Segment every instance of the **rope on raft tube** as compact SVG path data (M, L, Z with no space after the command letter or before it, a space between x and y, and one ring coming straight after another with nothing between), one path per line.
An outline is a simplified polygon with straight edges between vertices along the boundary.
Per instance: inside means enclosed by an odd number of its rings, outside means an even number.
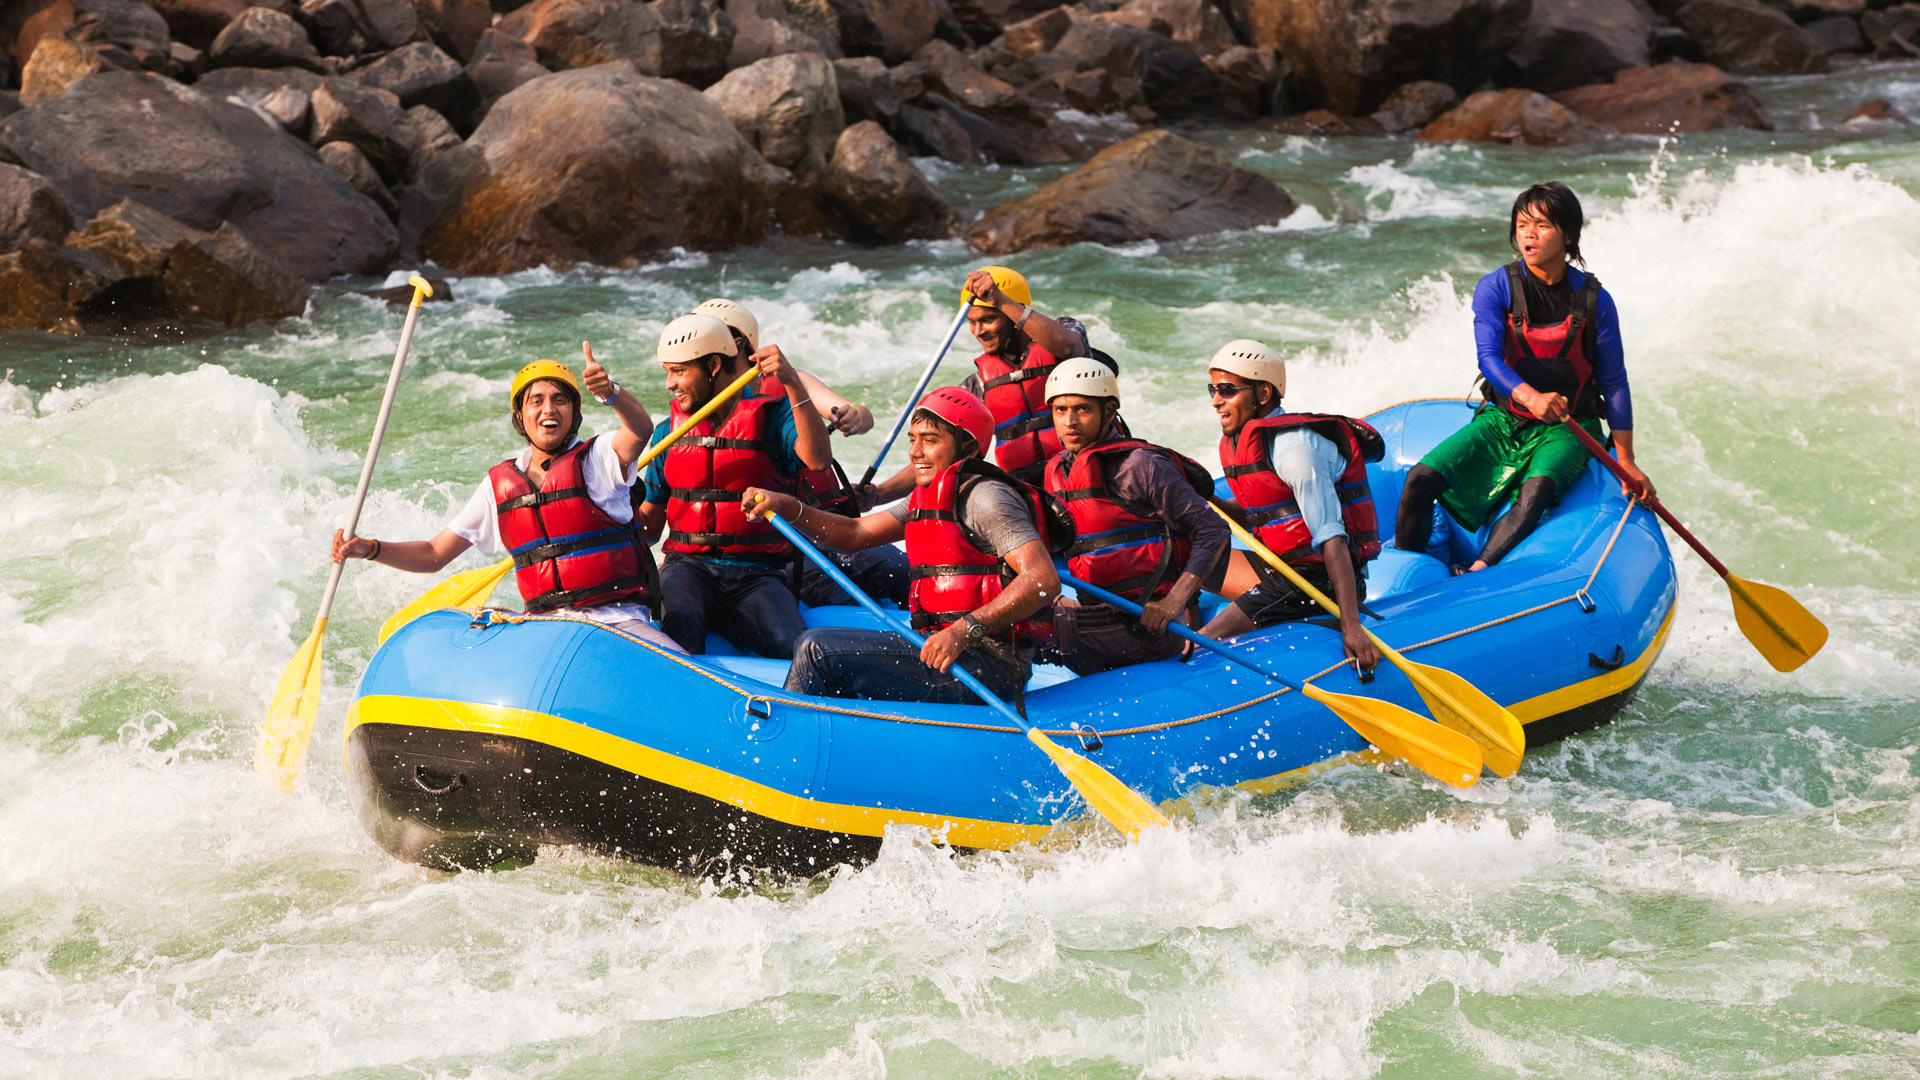
M511 624L542 621L582 623L615 634L720 685L747 699L828 713L922 725L1021 734L1019 727L936 719L824 704L818 699L805 700L753 692L689 658L613 626L583 616L559 613L536 614L485 609L492 622ZM1631 497L1586 582L1574 593L1469 627L1397 648L1404 653L1431 646L1510 622L1570 602L1584 602L1638 502L1637 497ZM1212 719L1273 700L1293 690L1283 687L1242 702L1185 718L1093 733L1101 738L1163 731ZM1354 663L1349 657L1302 679L1309 683ZM1044 729L1049 736L1076 737L1085 733L1083 729Z

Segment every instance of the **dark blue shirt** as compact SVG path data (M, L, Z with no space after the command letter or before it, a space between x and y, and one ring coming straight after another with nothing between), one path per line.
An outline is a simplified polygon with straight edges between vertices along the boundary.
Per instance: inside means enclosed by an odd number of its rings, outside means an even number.
M1472 299L1479 370L1493 388L1507 397L1521 384L1519 376L1505 363L1505 346L1511 289L1504 266L1482 278L1476 286ZM1603 286L1598 295L1596 356L1591 357L1598 390L1604 404L1609 429L1630 431L1633 427L1631 400L1616 307L1611 296ZM1567 283L1576 294L1588 275L1570 265L1567 270Z

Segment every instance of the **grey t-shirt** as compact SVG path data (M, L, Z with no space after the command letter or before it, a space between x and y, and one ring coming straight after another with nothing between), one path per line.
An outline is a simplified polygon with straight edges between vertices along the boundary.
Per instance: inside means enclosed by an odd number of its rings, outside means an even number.
M1002 557L1026 544L1042 539L1030 515L1029 505L1022 495L1000 482L984 480L973 484L962 506L961 527L968 541L985 553ZM886 508L888 512L904 525L908 509L908 500L902 500Z

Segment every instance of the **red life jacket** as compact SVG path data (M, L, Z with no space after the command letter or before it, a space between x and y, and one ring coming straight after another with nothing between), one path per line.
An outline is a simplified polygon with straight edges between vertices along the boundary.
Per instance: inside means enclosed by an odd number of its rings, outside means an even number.
M914 629L930 635L994 599L1016 575L1001 557L983 552L969 541L960 523L966 499L982 481L1006 484L1026 498L1043 541L1049 536L1048 515L1038 491L979 459L969 458L946 468L927 486L916 486L910 497L904 526L906 552L910 566L908 605ZM1042 609L1013 627L1016 636L1040 642L1051 638L1051 625Z
M790 479L780 473L773 457L777 436L769 418L780 399L755 395L738 399L725 421L716 430L711 419L704 420L672 446L664 455L663 472L669 492L665 511L669 531L662 550L695 554L782 556L792 553L790 546L765 519L748 517L740 510L740 496L749 486L784 491ZM675 430L688 418L676 402L670 411L670 425Z
M496 465L488 472L502 542L513 556L517 584L528 611L543 612L566 606L583 607L620 599L652 601L653 558L631 523L616 522L589 497L584 476L584 461L592 440L580 442L550 461L538 491L512 458Z
M1061 361L1036 343L1030 343L1018 368L999 355L984 353L975 359L976 371L981 381L982 397L995 423L995 460L1001 468L1016 475L1028 470L1038 471L1061 447L1053 428L1051 410L1045 395L1046 378Z
M1592 355L1597 336L1597 308L1600 286L1597 277L1588 273L1575 297L1569 317L1557 324L1534 327L1528 316L1524 276L1527 272L1518 261L1506 266L1510 295L1504 352L1505 363L1528 385L1539 392L1562 394L1576 418L1601 416ZM1529 421L1537 420L1531 412L1489 387L1486 395L1514 415Z
M1154 599L1168 592L1190 555L1191 539L1173 536L1167 523L1157 516L1138 516L1112 497L1105 480L1109 461L1117 466L1127 453L1140 449L1163 455L1178 466L1203 497L1212 495L1212 483L1204 468L1173 451L1135 439L1122 439L1094 444L1076 454L1069 470L1063 454L1057 455L1046 465L1045 490L1063 501L1076 527L1076 540L1066 551L1070 573L1078 578L1131 599Z
M1290 564L1321 564L1325 561L1315 546L1290 486L1272 469L1266 435L1304 426L1331 440L1348 463L1335 484L1343 523L1356 566L1376 557L1381 550L1375 513L1365 464L1382 459L1385 445L1379 434L1364 421L1330 414L1292 413L1260 417L1246 423L1236 437L1223 436L1218 450L1228 484L1261 541Z
M824 469L805 468L792 479L791 492L810 506L846 516L859 516L856 495L837 461L830 461L829 467ZM776 377L767 376L758 384L757 391L761 395L782 399L786 396L785 388Z

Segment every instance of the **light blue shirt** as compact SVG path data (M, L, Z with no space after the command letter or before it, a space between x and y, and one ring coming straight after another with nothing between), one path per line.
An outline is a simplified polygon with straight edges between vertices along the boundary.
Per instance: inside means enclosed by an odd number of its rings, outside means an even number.
M1269 460L1278 476L1292 488L1296 504L1309 531L1313 548L1317 551L1333 537L1346 537L1336 486L1348 463L1331 440L1307 428L1295 428L1272 435L1268 450Z

